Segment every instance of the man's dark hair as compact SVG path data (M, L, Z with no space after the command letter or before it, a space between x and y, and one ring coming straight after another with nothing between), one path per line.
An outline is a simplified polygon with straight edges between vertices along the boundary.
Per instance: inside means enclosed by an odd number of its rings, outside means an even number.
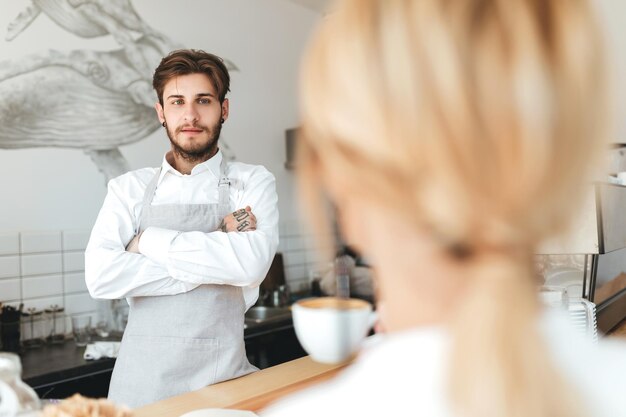
M163 93L165 85L170 79L178 76L198 73L202 73L208 76L212 83L217 93L220 103L224 101L226 95L229 90L230 80L230 76L222 58L201 50L190 49L174 50L163 58L155 71L153 78L153 87L157 94L160 103L163 105Z

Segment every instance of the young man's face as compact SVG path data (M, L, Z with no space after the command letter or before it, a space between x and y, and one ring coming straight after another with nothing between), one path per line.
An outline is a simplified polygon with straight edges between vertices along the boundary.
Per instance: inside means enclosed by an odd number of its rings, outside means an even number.
M189 159L206 159L214 155L217 151L217 144L221 129L221 119L227 120L228 114L228 99L220 103L216 91L209 79L205 74L198 73L174 77L165 84L163 95L163 107L158 102L155 107L161 123L166 122L166 129L172 145L173 151Z

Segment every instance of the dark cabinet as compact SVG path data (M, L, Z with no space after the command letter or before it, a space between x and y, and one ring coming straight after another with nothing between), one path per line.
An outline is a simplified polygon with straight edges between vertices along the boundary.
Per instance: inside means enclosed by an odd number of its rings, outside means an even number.
M98 398L106 397L108 394L108 388L112 373L112 369L98 372L71 379L58 381L53 381L49 383L33 387L41 399L60 399L69 397L76 393L89 397Z
M305 356L306 352L302 348L296 337L295 332L292 325L284 328L260 334L246 338L246 350L249 362L261 369L273 366L295 359Z

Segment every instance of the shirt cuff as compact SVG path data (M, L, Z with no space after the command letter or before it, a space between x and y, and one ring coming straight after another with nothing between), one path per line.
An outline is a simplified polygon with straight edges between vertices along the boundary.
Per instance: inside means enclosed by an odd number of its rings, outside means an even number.
M178 236L179 232L174 230L158 228L159 227L148 227L141 235L138 246L139 252L154 262L167 268L167 262L169 249L173 240Z

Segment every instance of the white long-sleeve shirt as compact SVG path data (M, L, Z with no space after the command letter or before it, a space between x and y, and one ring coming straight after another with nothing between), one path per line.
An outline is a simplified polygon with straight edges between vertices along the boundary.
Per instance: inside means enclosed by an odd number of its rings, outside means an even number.
M173 295L189 291L201 284L224 284L242 287L247 307L253 305L258 297L258 287L265 276L278 246L278 210L274 176L263 167L230 161L227 165L226 176L235 180L230 189L230 200L233 210L250 206L257 219L257 230L245 232L183 232L153 227L146 228L141 237L139 247L140 254L127 252L125 248L135 234L146 188L159 168L145 168L127 173L110 181L106 198L93 228L85 254L85 278L91 297L108 299L141 296ZM222 153L218 152L214 157L194 167L190 175L179 174L164 158L161 172L152 204L205 204L218 202L218 185Z

